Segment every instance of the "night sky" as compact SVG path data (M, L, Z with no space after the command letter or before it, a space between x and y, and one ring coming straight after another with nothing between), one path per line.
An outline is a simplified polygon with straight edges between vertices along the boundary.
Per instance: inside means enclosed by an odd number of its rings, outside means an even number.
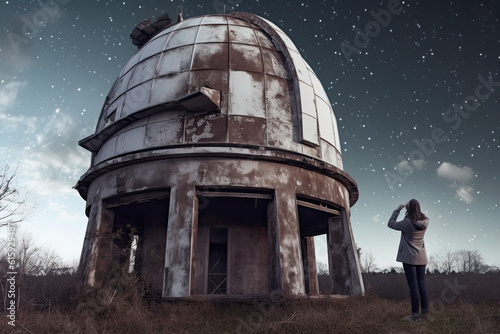
M385 227L393 209L412 198L418 199L431 222L425 238L429 255L437 255L445 249L480 250L486 264L500 266L498 242L500 238L499 214L500 116L500 4L495 1L322 1L190 0L183 3L183 18L222 12L226 3L226 12L245 11L260 15L281 27L290 37L325 86L338 121L345 170L359 185L360 197L350 213L355 240L365 253L371 253L379 267L400 266L395 260L400 233ZM101 1L61 0L43 1L2 0L0 10L0 166L21 164L17 183L27 194L33 215L21 225L21 230L30 232L39 244L53 248L68 262L79 258L87 221L84 212L85 203L72 187L89 166L91 156L76 143L93 132L105 97L120 71L136 50L129 38L130 31L142 20L167 13L174 18L182 1Z

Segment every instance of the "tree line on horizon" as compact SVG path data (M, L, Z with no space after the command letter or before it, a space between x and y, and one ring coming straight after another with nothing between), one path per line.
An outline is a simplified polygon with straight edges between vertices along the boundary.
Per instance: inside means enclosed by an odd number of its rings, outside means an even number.
M474 250L464 249L453 251L449 249L443 249L438 254L429 256L427 268L426 269L427 273L440 274L466 273L469 274L481 274L489 272L500 272L500 267L489 265L485 263L481 253L479 250ZM392 267L388 268L379 268L376 263L376 259L371 252L364 252L358 247L358 253L362 273L379 273L402 272L401 268Z

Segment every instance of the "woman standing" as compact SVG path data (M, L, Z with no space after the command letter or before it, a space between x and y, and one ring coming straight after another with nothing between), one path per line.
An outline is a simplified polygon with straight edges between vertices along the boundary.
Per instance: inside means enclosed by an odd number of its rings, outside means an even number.
M427 262L427 257L424 240L424 235L430 221L421 211L419 202L415 199L411 199L406 205L402 204L392 213L388 223L388 227L402 232L396 261L402 262L405 274L410 290L412 314L404 319L415 321L420 320L419 313L419 302L420 302L422 318L428 319L428 298L425 285L425 273ZM406 214L403 220L397 222L396 220L400 212L405 206Z

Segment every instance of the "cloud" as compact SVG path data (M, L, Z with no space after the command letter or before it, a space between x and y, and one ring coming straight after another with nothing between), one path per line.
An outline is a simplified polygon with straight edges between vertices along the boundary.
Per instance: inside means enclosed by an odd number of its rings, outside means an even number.
M406 174L408 175L414 172L415 170L420 171L424 168L427 162L423 159L419 159L417 160L412 160L411 162L408 160L401 160L395 167L400 174L400 175L404 175Z
M396 168L397 170L401 175L406 174L411 174L411 173L413 170L409 162L410 161L404 160L402 161L396 165Z
M456 198L467 203L474 201L474 188L466 183L470 182L474 177L474 171L470 168L466 166L462 167L457 166L451 163L443 162L437 169L437 176L450 182L449 187L456 191ZM460 185L456 184L460 182Z
M16 102L17 97L21 89L25 86L25 82L16 81L12 81L8 83L1 83L0 88L0 111L3 109L8 109L14 106Z
M4 134L8 133L21 132L27 134L34 134L37 128L38 118L34 116L28 117L22 116L24 115L19 116L15 116L10 114L4 114L0 113L0 131Z
M443 162L437 170L438 177L454 182L467 182L473 179L474 173L472 169L466 166L462 167L459 167L451 163Z
M0 35L0 41L2 57L2 61L0 63L0 80L6 81L10 81L14 79L18 75L20 71L27 68L32 62L34 57L31 50L31 43L21 43L16 50L8 37L9 33L4 33Z
M457 198L466 202L466 203L470 203L471 202L475 199L473 193L474 193L474 189L472 187L463 185L464 186L459 186L456 190L457 196L456 194L456 198Z
M26 188L31 193L38 196L63 196L75 192L72 188L80 177L88 167L90 160L89 153L77 146L77 141L91 131L91 129L83 127L69 115L59 114L49 120L42 129L37 131L36 140L36 144L31 146L29 149L24 149L22 155L22 166L24 178L24 184Z
M424 159L420 159L418 160L413 160L412 163L415 168L415 169L419 170L419 171L423 169L426 164L426 161Z

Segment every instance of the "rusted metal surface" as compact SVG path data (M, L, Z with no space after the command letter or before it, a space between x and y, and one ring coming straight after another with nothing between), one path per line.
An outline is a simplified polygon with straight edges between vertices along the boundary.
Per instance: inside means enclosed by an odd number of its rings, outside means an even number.
M165 296L189 296L189 285L192 269L190 262L193 238L192 236L194 204L193 193L195 187L240 187L243 193L246 188L275 189L277 233L275 237L268 233L269 242L274 246L273 239L279 244L270 248L277 251L280 278L274 279L281 284L285 293L294 295L305 293L299 231L297 226L295 194L302 194L343 207L349 206L348 199L345 195L344 186L330 177L302 168L272 162L228 158L204 160L205 159L162 160L146 162L122 167L106 173L93 181L89 193L93 194L88 200L96 205L105 199L117 195L119 182L124 182L122 187L125 194L160 188L171 188L170 211L168 219L168 232L165 267L165 282L170 282L164 292ZM345 238L351 235L342 230L334 235L341 239L331 239L336 244L345 245ZM332 266L342 268L349 264L345 261L335 261ZM268 221L269 232L273 230L274 218ZM102 193L95 191L98 189L106 190ZM95 258L103 258L96 253ZM277 268L269 264L268 268ZM120 177L127 174L127 178ZM347 255L342 256L347 260Z
M210 146L202 146L198 147L188 146L158 150L151 152L145 152L130 154L105 161L95 166L90 168L82 178L77 187L82 197L88 200L89 188L90 184L98 177L103 174L120 167L135 164L146 161L170 159L186 159L203 156L212 158L219 157L265 161L272 161L294 166L299 166L307 170L313 170L316 172L332 178L338 182L340 186L334 192L347 199L351 206L355 204L359 196L356 182L346 173L339 169L324 162L308 158L302 155L287 151L277 151L269 149L256 148L251 146L240 145L236 146L224 146L220 145L216 147Z
M266 146L266 122L265 118L252 117L232 115L228 117L228 139L230 142L237 143L260 146Z
M176 101L189 94L197 87L207 87L220 92L220 113L268 119L279 121L280 131L276 131L276 123L266 122L263 130L265 141L262 145L299 151L341 168L340 143L334 114L325 91L314 73L285 34L273 24L256 16L245 14L230 14L235 17L211 16L188 19L163 31L141 48L127 64L109 93L101 114L96 134L80 142L83 146L95 152L100 150L105 141L118 141L112 134L121 129L114 124L125 124L152 115L146 110L150 110L154 113L159 109L176 111ZM98 162L126 152L122 148L112 153L107 146L99 156ZM227 135L212 135L212 142L230 143L239 136ZM136 143L129 151L137 150L140 143ZM178 123L186 123L186 119L178 119ZM313 151L306 146L320 147ZM181 125L169 124L177 129ZM220 129L213 127L214 131L220 133Z
M89 221L81 259L80 274L86 285L99 286L105 283L113 258L109 255L113 243L111 232L125 221L113 213L122 210L136 210L145 212L136 223L142 252L140 270L148 279L154 292L166 298L189 298L207 294L208 257L210 252L210 228L227 228L227 280L223 289L227 294L259 296L273 292L296 296L318 293L312 236L328 233L330 274L335 293L357 295L364 293L349 217L349 209L359 198L357 183L342 169L339 136L335 116L322 85L286 34L270 22L251 14L238 13L225 15L211 15L185 20L158 33L138 50L124 68L108 95L97 124L96 132L79 143L94 153L91 166L75 187L86 201ZM148 207L146 194L167 193L164 204ZM303 214L299 205L322 213ZM325 203L326 210L308 201Z

